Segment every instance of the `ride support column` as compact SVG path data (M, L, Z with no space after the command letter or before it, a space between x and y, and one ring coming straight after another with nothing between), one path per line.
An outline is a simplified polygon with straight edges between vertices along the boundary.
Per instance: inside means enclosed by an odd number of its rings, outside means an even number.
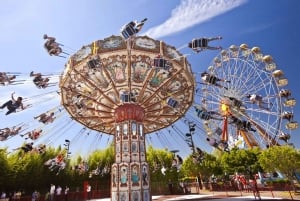
M115 144L115 162L112 166L111 183L111 201L151 201L150 184L149 167L146 159L145 140L143 121L145 114L144 110L141 106L131 103L120 105L115 111L116 132L114 140Z

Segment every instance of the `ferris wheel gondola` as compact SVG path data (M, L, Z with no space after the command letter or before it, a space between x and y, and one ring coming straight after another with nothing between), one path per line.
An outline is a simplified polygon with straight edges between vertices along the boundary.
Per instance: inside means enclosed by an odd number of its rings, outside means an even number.
M239 146L246 148L247 147L251 148L256 146L261 147L268 147L274 145L280 145L280 140L287 142L288 138L281 135L285 132L288 137L290 132L298 127L298 123L293 120L293 112L291 110L296 103L295 99L291 98L291 91L282 88L288 84L288 80L285 76L282 70L278 70L275 63L270 55L263 56L259 47L250 48L244 43L240 47L233 45L226 50L222 50L205 72L206 77L204 80L201 75L203 81L207 83L199 86L202 93L201 101L203 110L221 114L222 119L210 118L200 118L208 136L218 141L225 142L231 147L237 146L236 142L239 142ZM217 81L226 80L221 86ZM216 131L222 129L221 133ZM242 138L243 143L240 142Z

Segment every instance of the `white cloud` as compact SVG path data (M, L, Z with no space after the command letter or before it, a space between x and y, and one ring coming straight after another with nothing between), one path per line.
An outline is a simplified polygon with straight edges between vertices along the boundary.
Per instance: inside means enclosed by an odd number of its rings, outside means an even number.
M165 21L164 23L150 29L143 34L155 38L157 38L169 35L183 30L193 26L200 23L204 22L214 17L224 13L237 7L245 3L248 0L182 0L180 4L172 12L170 18Z

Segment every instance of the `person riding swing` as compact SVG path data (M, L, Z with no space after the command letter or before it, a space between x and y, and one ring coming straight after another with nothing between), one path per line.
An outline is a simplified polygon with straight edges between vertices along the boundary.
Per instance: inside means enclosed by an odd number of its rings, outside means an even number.
M57 56L66 58L64 57L66 56L62 56L59 54L63 53L67 55L69 55L68 53L64 52L60 46L64 46L61 44L56 42L56 38L55 37L51 37L46 34L44 34L43 37L46 41L44 44L45 49L46 49L50 56Z
M14 112L16 112L17 109L20 108L23 110L25 109L22 102L23 98L22 97L18 97L16 100L14 97L14 93L15 93L14 91L11 95L11 100L8 101L1 106L0 109L2 109L6 107L7 107L8 111L7 110L6 115L8 115Z
M125 25L121 28L121 34L125 40L133 36L139 32L142 28L144 24L147 20L147 18L146 18L144 19L140 22L136 21L137 20L133 21L132 21Z
M210 41L216 40L220 40L223 38L220 36L216 37L210 38L198 38L194 39L190 42L188 43L188 47L192 49L194 52L198 53L206 49L211 50L221 50L222 48L221 46L213 47L208 45Z

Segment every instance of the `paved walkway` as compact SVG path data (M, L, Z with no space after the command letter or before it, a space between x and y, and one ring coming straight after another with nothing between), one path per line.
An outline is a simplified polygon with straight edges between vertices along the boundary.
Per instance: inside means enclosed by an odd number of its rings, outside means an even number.
M201 194L179 195L166 195L152 196L152 201L182 201L186 200L193 201L200 201L211 200L215 199L218 201L251 201L255 199L252 192L217 192L203 191L199 193ZM273 191L275 192L267 191L262 191L260 192L261 198L261 200L279 200L283 201L288 200L300 200L300 195L295 195L294 193L290 194L289 192L285 191ZM110 198L104 198L106 199L102 199L92 200L95 201L110 201ZM258 198L256 200L260 200Z

